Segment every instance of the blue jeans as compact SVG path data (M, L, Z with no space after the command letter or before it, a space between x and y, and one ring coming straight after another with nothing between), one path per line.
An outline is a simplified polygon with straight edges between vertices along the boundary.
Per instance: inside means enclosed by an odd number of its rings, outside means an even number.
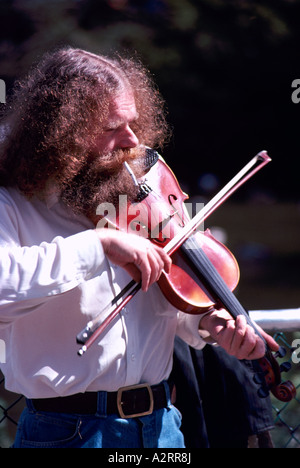
M168 407L155 411L150 415L129 419L122 419L116 414L106 415L106 398L99 397L98 408L96 415L88 415L57 413L36 411L29 399L27 402L27 406L21 415L13 448L184 448L184 439L180 430L181 422L181 414L171 403L169 398ZM105 392L99 392L100 396Z

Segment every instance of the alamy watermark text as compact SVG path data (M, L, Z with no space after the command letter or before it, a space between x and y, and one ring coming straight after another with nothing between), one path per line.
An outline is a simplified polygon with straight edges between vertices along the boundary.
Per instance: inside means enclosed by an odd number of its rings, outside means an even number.
M300 79L294 79L291 85L292 88L294 88L296 89L292 92L291 97L293 103L298 104L300 101Z

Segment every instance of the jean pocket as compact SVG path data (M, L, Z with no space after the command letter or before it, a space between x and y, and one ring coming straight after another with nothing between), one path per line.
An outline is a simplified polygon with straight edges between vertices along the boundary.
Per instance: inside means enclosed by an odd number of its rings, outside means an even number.
M80 418L67 415L52 413L36 412L38 413L29 413L27 416L22 422L20 429L21 434L19 438L20 442L20 448L75 448L81 438L80 431L80 427L82 422Z
M180 427L182 422L182 414L176 406L172 405L171 404L169 408L172 410L175 421L177 421L178 427Z

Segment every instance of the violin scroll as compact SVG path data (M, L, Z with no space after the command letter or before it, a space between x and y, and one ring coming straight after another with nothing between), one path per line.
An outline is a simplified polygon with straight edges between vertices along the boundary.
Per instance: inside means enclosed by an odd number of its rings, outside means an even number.
M275 357L282 357L285 355L285 349L281 346L274 356L269 350L264 357L258 360L262 374L262 378L256 374L254 378L255 383L262 384L257 394L261 397L267 397L270 391L278 400L285 402L291 401L296 395L296 389L293 383L289 380L282 382L281 379L281 372L290 370L290 363L287 362L279 365Z
M283 382L279 385L273 389L271 390L273 395L279 400L284 402L288 402L292 400L296 395L296 389L293 383L289 380L284 382Z

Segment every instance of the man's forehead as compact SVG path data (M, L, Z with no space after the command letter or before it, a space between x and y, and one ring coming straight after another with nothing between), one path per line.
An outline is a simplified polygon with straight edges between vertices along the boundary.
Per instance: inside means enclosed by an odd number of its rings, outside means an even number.
M118 94L111 99L109 105L109 109L108 118L116 119L120 119L127 118L133 119L137 118L137 113L135 100L132 91L125 91Z

